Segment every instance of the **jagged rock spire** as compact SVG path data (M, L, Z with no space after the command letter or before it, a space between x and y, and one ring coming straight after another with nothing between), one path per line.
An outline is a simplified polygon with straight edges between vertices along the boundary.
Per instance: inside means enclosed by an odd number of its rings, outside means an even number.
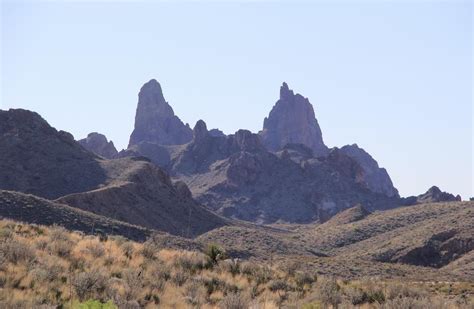
M264 121L263 129L260 133L264 145L271 151L277 151L281 149L286 145L290 143L297 144L303 144L312 149L316 156L322 156L328 154L328 149L324 143L322 137L322 133L315 116L313 108L308 99L290 90L287 83L285 81L280 88L280 98L276 103L269 115Z
M154 78L143 85L138 96L139 98L136 112L135 123L135 127L130 138L129 147L144 142L150 142L165 145L171 145L184 144L190 141L193 135L192 130L179 119L174 113L173 109L166 101L163 95L161 86Z

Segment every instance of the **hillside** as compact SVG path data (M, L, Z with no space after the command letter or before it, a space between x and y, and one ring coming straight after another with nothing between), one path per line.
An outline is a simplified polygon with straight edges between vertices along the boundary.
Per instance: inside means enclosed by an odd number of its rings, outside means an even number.
M138 241L143 241L152 235L151 231L141 227L132 225L88 212L62 204L31 195L10 191L0 190L0 217L33 224L48 225L57 225L66 227L70 230L83 232L89 234L120 235Z
M67 133L56 130L37 114L29 111L12 109L8 111L0 111L0 189L29 193L49 199L56 199L60 204L64 204L110 218L151 229L158 230L187 237L193 237L212 229L230 223L204 208L194 200L185 184L178 182L173 184L167 173L144 158L127 158L108 160L98 156L86 150Z
M211 246L204 250L170 250L151 240L144 243L136 243L120 237L101 238L68 232L62 228L20 224L12 221L0 220L0 277L2 284L0 291L0 308L39 308L60 306L66 308L87 308L105 306L109 308L263 308L328 308L339 305L343 308L405 308L446 308L457 309L473 307L474 285L468 282L421 282L416 279L390 280L363 278L356 280L341 280L328 275L320 275L329 268L323 265L305 270L304 258L296 259L291 263L261 263L257 261L230 260L225 258L225 253L219 247ZM412 273L420 275L420 269L412 269Z

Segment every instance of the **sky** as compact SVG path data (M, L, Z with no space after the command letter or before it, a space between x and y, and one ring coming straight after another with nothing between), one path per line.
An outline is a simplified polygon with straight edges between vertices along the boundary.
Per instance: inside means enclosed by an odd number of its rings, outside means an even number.
M204 119L209 128L218 128L229 134L241 128L257 132L262 128L264 118L278 99L280 85L285 80L293 90L308 98L313 105L326 144L331 147L356 143L370 153L387 170L402 196L417 195L436 184L443 190L461 195L465 199L473 195L473 92L472 75L473 7L471 1L338 1L334 2L258 1L129 2L125 1L25 1L3 0L1 6L1 66L0 109L23 108L38 112L54 127L72 133L76 139L84 138L89 132L101 132L113 141L119 150L126 146L133 128L138 92L142 84L153 78L160 82L166 99L180 118L193 127L197 120Z

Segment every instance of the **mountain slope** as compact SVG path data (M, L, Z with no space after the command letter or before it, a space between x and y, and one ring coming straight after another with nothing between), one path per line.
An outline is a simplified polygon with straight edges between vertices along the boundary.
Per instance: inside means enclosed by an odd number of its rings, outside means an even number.
M45 198L56 199L61 203L66 204L98 214L130 223L189 237L197 235L213 228L222 226L230 223L210 212L194 201L187 187L182 183L173 184L166 172L144 159L133 159L129 158L109 160L96 156L82 147L67 133L58 132L37 114L29 111L21 110L0 111L0 189L11 190L34 194Z
M7 111L0 111L0 189L13 190L28 193L47 198L56 198L69 193L87 191L95 188L105 181L106 177L105 172L101 167L99 157L87 151L74 141L73 137L67 132L57 131L36 113L30 111L18 109L11 109Z
M143 241L151 235L151 231L144 228L132 225L101 216L62 204L34 196L17 192L11 191L0 190L0 216L4 218L31 223L45 225L58 225L63 226L70 230L77 230L88 234L101 233L112 235L119 235L136 240Z

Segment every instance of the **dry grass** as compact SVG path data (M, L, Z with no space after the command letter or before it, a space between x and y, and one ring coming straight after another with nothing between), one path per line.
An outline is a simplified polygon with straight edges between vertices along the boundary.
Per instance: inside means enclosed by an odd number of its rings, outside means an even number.
M202 252L164 249L151 240L144 243L133 242L120 237L111 237L107 239L70 232L58 227L47 228L41 226L21 224L3 219L0 223L0 308L32 308L62 305L66 308L77 308L79 303L92 299L103 303L110 302L121 308L313 308L326 308L337 305L341 308L351 308L358 305L366 308L426 308L426 304L433 303L433 308L467 308L472 305L474 286L468 283L414 283L390 282L378 280L346 281L317 275L317 270L302 269L301 262L270 265L255 261L234 259L214 260Z

